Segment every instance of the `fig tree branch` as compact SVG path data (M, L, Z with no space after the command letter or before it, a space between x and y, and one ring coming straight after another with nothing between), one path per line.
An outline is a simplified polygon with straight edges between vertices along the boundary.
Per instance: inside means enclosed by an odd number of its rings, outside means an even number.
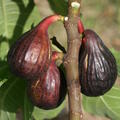
M65 23L64 23L67 34L68 42L67 40L68 44L67 52L64 58L64 65L66 70L67 80L68 95L69 105L69 120L82 120L83 118L81 107L81 98L80 89L79 76L78 65L78 61L79 51L81 43L81 38L79 33L78 32L78 22L80 14L80 12L81 0L68 0L68 19L65 19Z

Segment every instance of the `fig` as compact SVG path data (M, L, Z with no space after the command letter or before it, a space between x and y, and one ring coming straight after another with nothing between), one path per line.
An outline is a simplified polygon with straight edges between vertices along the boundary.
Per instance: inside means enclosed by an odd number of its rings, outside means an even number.
M49 110L47 109L52 109L57 107L61 104L65 97L66 93L66 88L67 90L64 74L61 68L58 69L55 63L55 61L56 60L52 59L48 69L47 72L40 76L38 79L29 81L28 84L28 88L27 90L28 96L33 104L38 107L44 109Z
M50 42L47 31L49 26L54 22L62 18L58 15L51 15L53 16L49 16L42 21L35 27L29 31L23 34L13 45L10 49L8 53L7 60L8 58L8 63L10 67L13 72L21 77L23 77L27 79L32 79L36 78L41 74L47 70L50 63L51 55L51 51Z
M93 31L89 29L88 29L84 31L84 34L82 40L82 44L80 49L79 58L79 75L81 87L81 91L84 95L91 96L99 96L104 94L111 89L114 84L117 77L117 70L116 61L114 57L110 51L104 44L100 37Z

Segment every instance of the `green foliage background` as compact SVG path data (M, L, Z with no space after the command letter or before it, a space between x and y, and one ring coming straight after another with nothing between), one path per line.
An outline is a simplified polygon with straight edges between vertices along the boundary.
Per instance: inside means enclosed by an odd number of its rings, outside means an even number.
M24 111L23 112L24 120L31 120L35 117L35 120L42 120L46 118L52 119L53 118L58 115L58 114L64 107L64 103L59 107L57 109L46 111L47 110L42 110L32 105L27 97L26 92L26 86L27 82L26 81L22 79L17 77L10 72L7 62L7 53L12 43L17 39L26 31L30 29L34 26L40 22L41 18L39 13L38 10L34 4L32 0L0 0L0 120L16 120L16 113L20 110ZM120 88L115 86L111 89L112 90L103 96L95 98L91 98L84 96L83 97L83 106L85 110L93 114L105 116L109 117L114 120L120 120ZM50 4L52 9L57 13L64 15L67 15L67 1L61 0L48 0ZM120 76L120 52L119 52L114 49L110 50L112 51L116 58L118 67L118 72ZM86 21L86 25L90 26L92 27L95 20L93 19ZM99 4L97 7L99 10Z

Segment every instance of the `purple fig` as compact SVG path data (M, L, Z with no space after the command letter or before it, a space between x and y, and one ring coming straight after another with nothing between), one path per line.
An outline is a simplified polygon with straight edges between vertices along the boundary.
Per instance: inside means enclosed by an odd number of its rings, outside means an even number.
M20 76L28 79L32 79L36 78L41 74L47 70L50 63L51 50L50 43L50 42L47 31L49 26L54 22L62 18L58 15L53 15L46 18L35 27L31 30L27 32L16 41L10 49L8 53L8 62L11 69L14 73Z
M65 78L62 69L58 69L55 63L55 61L53 58L52 60L46 73L45 73L38 78L40 79L32 80L29 82L28 83L28 96L31 100L34 105L40 107L38 108L47 109L52 109L57 107L61 104L65 97L66 93L66 88L67 90Z
M79 66L81 90L82 93L88 96L98 96L102 95L111 89L114 84L117 77L117 70L116 61L114 57L110 51L104 44L103 42L97 34L93 31L88 29L89 30L85 30L84 33L82 40L82 44L80 49L79 60Z

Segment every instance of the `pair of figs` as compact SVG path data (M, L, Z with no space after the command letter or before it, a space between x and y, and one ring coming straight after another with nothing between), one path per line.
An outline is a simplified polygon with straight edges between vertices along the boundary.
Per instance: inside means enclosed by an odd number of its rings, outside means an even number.
M104 44L100 37L92 30L88 29L84 30L83 24L80 20L78 24L78 29L81 34L82 32L82 43L80 48L79 57L79 75L81 87L81 91L84 95L91 96L98 96L102 95L111 89L114 84L117 77L117 70L116 61L114 57L110 51Z
M41 108L46 109L50 109L55 108L61 104L65 97L66 93L66 83L64 75L62 69L58 68L55 63L56 61L59 57L59 53L57 52L52 52L47 30L48 30L48 28L52 23L61 19L61 16L57 15L53 15L48 17L41 22L35 27L31 30L27 32L15 42L8 52L8 62L11 69L15 74L19 76L28 80L28 86L27 93L33 104Z

